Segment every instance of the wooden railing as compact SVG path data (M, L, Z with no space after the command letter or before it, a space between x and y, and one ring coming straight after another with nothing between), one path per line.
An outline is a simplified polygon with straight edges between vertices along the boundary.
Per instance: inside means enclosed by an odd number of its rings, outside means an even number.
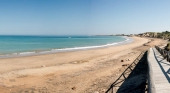
M157 46L155 46L155 47L164 58L167 59L168 62L170 62L170 51L168 51Z
M131 73L139 61L143 56L145 53L146 52L143 52L132 62L133 63L129 65L126 69L114 83L113 81L113 83L110 87L105 93L116 93L116 91L114 91L115 86L116 87L120 87L120 86L127 78L130 73L130 71Z

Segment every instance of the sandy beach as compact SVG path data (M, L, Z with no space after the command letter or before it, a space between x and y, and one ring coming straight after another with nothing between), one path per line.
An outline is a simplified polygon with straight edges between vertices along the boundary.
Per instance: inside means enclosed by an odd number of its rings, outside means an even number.
M165 45L167 41L159 39L152 39L152 41L148 43L152 38L131 37L135 40L131 43L110 47L96 49L76 51L42 55L34 56L23 57L13 58L0 59L0 91L3 93L96 93L94 92L104 93L109 87L119 76L124 70L127 66L121 66L124 64L128 64L132 63L137 56L143 51L145 51L150 47L157 45ZM122 59L125 62L121 62Z

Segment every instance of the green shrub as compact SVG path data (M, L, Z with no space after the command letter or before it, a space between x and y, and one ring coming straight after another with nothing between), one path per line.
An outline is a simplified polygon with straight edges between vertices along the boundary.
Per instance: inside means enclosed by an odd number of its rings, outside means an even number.
M166 47L164 48L169 51L170 49L170 43L168 43Z

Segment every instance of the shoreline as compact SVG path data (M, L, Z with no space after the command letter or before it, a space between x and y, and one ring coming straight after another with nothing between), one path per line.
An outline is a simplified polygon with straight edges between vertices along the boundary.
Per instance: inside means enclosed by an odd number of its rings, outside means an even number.
M66 64L71 63L82 61L83 61L83 63L87 61L88 60L96 58L102 56L114 53L117 53L125 50L130 48L138 47L148 42L148 39L144 38L137 37L133 37L134 41L135 42L127 43L128 44L123 44L115 46L99 48L83 50L75 51L62 52L39 55L27 56L18 57L0 58L0 62L3 63L4 65L1 65L0 66L0 73L5 72L6 72L6 69L8 69L7 71L15 70L19 69L36 68L40 68L45 66L46 67L56 65ZM12 68L8 68L7 66L4 66L6 64L7 64ZM15 62L16 63L11 63L11 61ZM69 59L66 58L69 57ZM26 65L25 63L26 61ZM21 65L18 65L19 64Z
M13 92L15 93L27 91L32 91L36 93L39 91L43 92L56 93L93 93L96 91L105 92L107 88L111 85L114 80L116 80L126 67L125 65L131 64L142 51L146 51L150 47L156 44L166 43L166 41L155 39L149 43L147 38L134 37L134 42L122 45L103 48L79 51L66 52L53 54L42 55L22 57L14 58L0 59L0 90L4 93L8 93ZM142 44L147 44L146 47ZM125 62L121 62L122 59Z
M108 44L95 46L88 46L80 47L68 48L54 49L47 50L37 51L20 52L16 53L4 54L0 55L0 58L14 58L19 57L34 56L42 55L53 54L65 52L72 52L76 51L89 50L104 48L110 47L123 45L125 44L132 43L134 41L133 38L132 38L125 36L118 36L126 39L126 40L120 42L116 42Z

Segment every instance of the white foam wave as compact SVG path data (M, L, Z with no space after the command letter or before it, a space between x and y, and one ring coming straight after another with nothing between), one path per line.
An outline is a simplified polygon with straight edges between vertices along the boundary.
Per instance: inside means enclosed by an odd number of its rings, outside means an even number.
M68 51L77 50L88 49L99 48L111 46L117 45L128 41L131 39L126 38L126 40L124 41L113 43L107 44L105 45L93 46L79 47L69 48L57 49L53 49L50 51Z
M35 53L35 51L33 52L23 52L19 53L20 55L31 54Z

